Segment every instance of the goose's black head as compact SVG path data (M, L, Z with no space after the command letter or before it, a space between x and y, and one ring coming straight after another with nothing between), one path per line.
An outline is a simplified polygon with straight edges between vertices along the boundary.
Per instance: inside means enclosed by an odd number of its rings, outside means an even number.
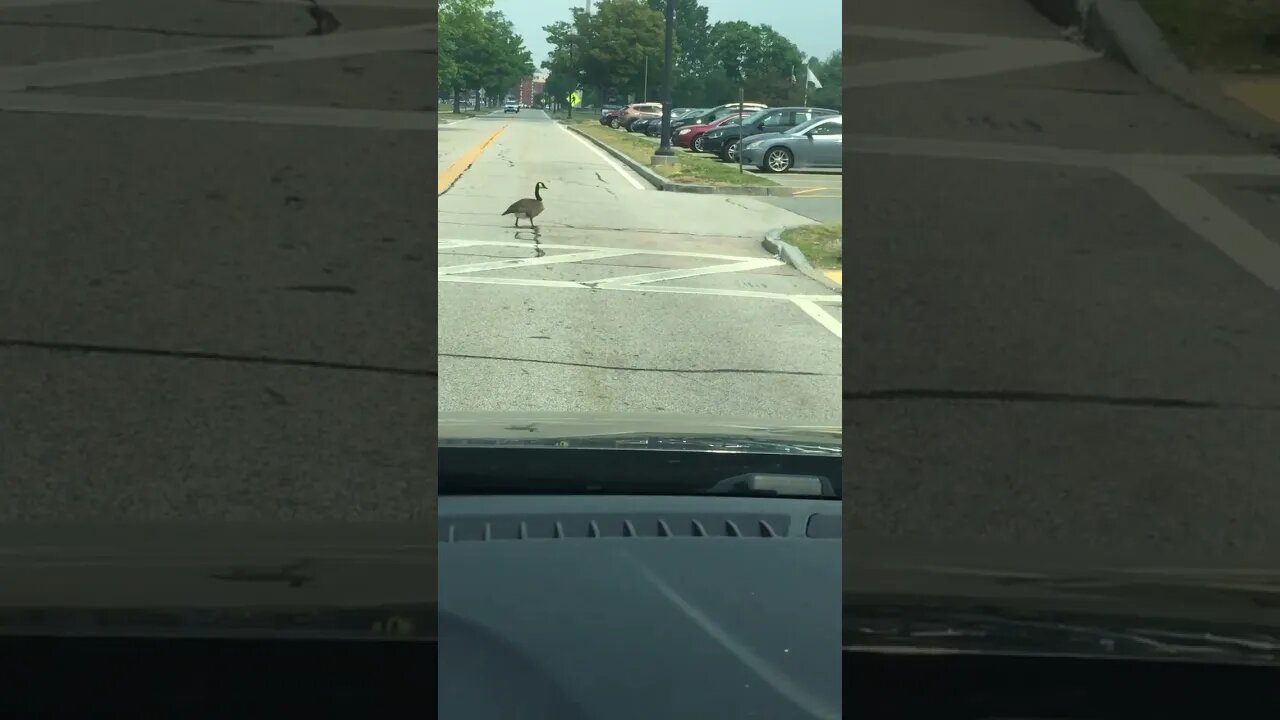
M542 182L538 182L535 187L535 191L539 188L545 189L548 187Z

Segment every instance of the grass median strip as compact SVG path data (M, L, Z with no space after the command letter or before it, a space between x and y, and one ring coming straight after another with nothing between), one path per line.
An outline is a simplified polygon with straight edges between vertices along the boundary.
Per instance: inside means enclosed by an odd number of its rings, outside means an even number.
M1184 62L1194 68L1241 72L1280 73L1280 4L1275 0L1139 0Z
M842 223L808 225L790 228L782 232L781 240L798 248L814 268L831 276L831 273L842 274Z
M602 125L593 117L579 118L576 114L572 121L565 120L566 124L606 144L648 167L656 173L675 182L704 185L725 186L774 186L778 184L746 170L739 172L738 165L722 162L713 156L693 154L674 146L676 162L672 164L651 166L650 161L658 146L654 141L643 136L613 129Z

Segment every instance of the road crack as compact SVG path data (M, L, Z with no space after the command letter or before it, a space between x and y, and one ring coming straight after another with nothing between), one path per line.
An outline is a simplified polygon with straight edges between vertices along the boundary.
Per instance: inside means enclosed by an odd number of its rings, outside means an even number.
M5 338L0 338L0 349L27 349L80 354L101 354L146 357L157 357L186 360L207 360L237 364L287 366L374 373L378 374L435 378L438 371L431 369L401 367L277 357L236 355L199 351L184 351L147 348Z
M437 357L446 357L459 359L486 360L553 365L594 369L649 373L670 374L735 374L813 377L843 377L838 373L825 373L809 371L799 371L741 368L724 368L680 369L622 366L591 363L486 355L447 353L439 353Z

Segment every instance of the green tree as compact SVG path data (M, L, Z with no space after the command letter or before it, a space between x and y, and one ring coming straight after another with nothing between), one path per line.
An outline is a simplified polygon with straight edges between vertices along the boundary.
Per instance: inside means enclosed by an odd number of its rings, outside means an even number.
M746 99L773 105L798 103L802 95L803 56L796 45L768 25L754 25L741 21L715 23L710 29L711 57L729 79L738 78L745 91ZM792 84L793 72L797 74Z
M714 93L719 90L717 79L708 75L718 74L719 70L711 60L710 27L707 9L694 0L676 0L674 11L674 43L675 67L673 83L673 104L677 106L692 106L707 102L707 98L718 96ZM651 8L665 17L666 0L646 0Z
M554 73L558 71L597 91L593 93L602 99L610 94L643 93L647 57L650 93L656 94L662 76L664 25L663 15L651 8L646 0L600 0L591 16L580 8L572 8L572 20L556 22L544 27L548 41L554 48L551 58L542 65Z
M503 14L492 10L492 0L441 0L439 7L439 53L438 82L440 87L450 89L454 102L454 112L460 112L463 93L485 91L493 103L493 97L502 95L533 69L531 58L522 41Z

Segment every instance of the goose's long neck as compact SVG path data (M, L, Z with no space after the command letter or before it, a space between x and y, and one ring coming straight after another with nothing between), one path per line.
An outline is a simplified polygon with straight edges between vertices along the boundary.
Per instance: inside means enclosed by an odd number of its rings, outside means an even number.
M535 186L535 200L542 201L540 194L541 184Z

